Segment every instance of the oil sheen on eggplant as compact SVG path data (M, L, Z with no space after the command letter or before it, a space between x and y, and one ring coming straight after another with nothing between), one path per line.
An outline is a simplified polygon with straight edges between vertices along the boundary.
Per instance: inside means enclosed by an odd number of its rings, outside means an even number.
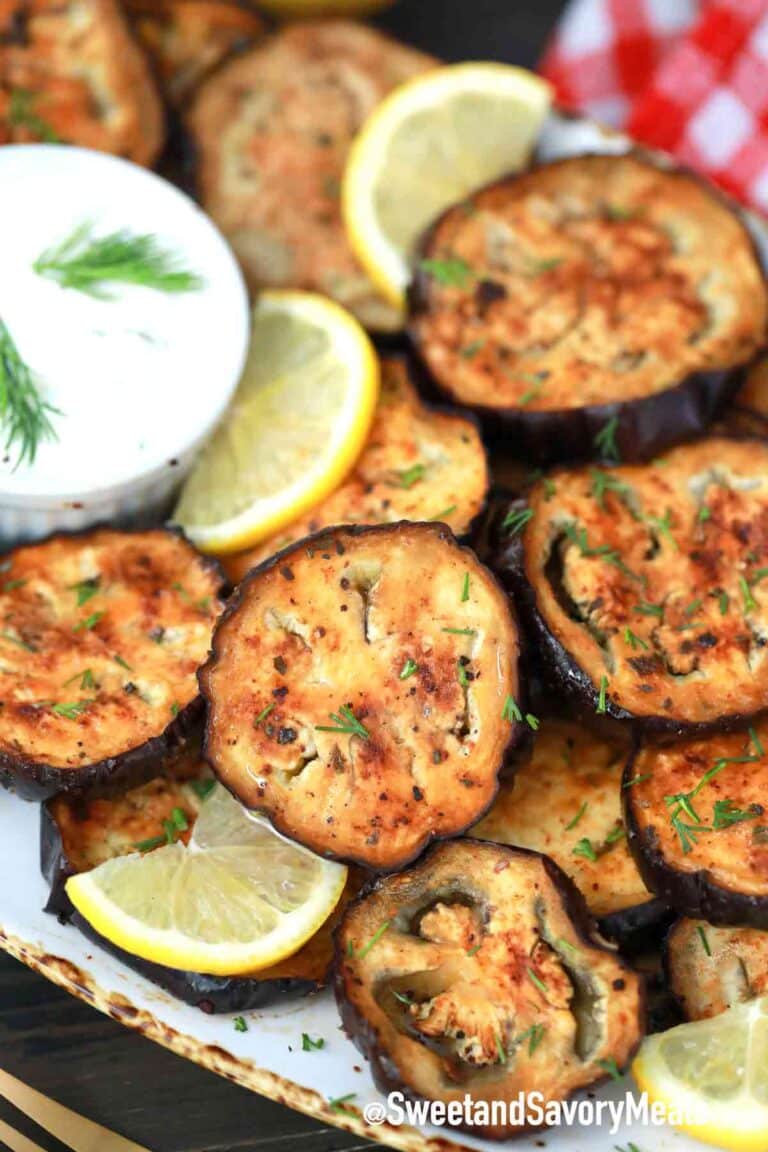
M159 757L176 755L201 715L196 672L209 649L213 625L221 607L223 577L217 563L201 556L179 532L162 529L128 532L99 528L75 534L58 534L40 543L20 547L0 559L0 782L32 800L110 778L137 779L154 769Z
M625 821L631 850L647 886L680 914L717 924L768 929L768 753L768 724L761 722L746 730L704 739L691 739L668 746L647 746L627 763L623 792Z
M402 1089L410 1096L445 1101L462 1100L468 1092L475 1103L516 1099L520 1092L540 1091L545 1101L559 1100L604 1078L608 1067L626 1067L645 1029L642 981L597 936L580 894L563 872L548 858L523 850L467 839L433 847L417 865L398 875L381 878L348 907L336 936L336 996L346 1031L371 1064L376 1083L383 1092ZM499 1140L521 1132L489 1115L486 1123L481 1116L472 1131Z
M570 156L493 184L446 212L424 238L411 297L410 330L420 357L443 394L479 413L488 436L535 463L583 457L610 459L599 437L611 421L622 460L644 460L676 443L702 434L739 382L739 368L747 364L764 342L768 309L764 279L752 239L737 211L722 197L689 173L653 163L642 154Z
M736 728L768 707L768 444L758 440L713 437L675 449L648 465L558 470L535 484L526 501L508 508L505 543L496 556L507 586L514 589L533 644L542 657L557 688L579 708L587 721L596 723L611 718L630 722L645 734L666 737Z
M496 795L498 773L524 731L518 707L518 629L502 589L469 549L460 547L445 525L405 523L374 527L338 527L299 543L253 570L239 587L216 629L211 657L200 673L201 690L207 702L206 755L219 778L246 807L266 812L278 830L319 854L389 872L408 863L433 839L459 835L485 812Z

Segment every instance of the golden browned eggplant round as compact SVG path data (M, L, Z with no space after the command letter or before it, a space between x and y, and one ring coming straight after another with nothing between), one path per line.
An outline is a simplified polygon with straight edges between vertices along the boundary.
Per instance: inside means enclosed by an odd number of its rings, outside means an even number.
M696 177L633 154L618 156L583 156L556 161L492 185L444 214L424 239L412 294L411 331L420 355L438 386L450 399L475 409L490 433L536 461L588 456L612 459L602 438L606 425L615 424L614 440L622 459L646 459L673 444L702 433L737 383L732 368L748 363L766 339L768 296L753 242L737 212Z
M399 327L400 317L383 302L351 254L340 211L340 184L350 143L370 112L392 88L429 68L435 61L362 25L341 21L295 24L221 68L201 89L187 117L198 160L198 188L202 203L232 244L253 290L269 286L313 289L331 296L356 313L365 325L379 330Z
M603 933L630 947L635 938L642 938L647 947L647 932L663 920L667 909L645 886L627 846L622 817L621 788L623 769L629 754L629 741L620 735L606 739L568 721L544 719L535 737L531 759L517 769L513 777L503 782L492 809L470 832L476 838L538 851L552 858L579 888Z
M436 846L411 870L379 880L348 907L336 936L336 996L346 1031L370 1062L378 1088L445 1102L461 1101L468 1092L474 1103L516 1100L521 1093L541 1092L545 1105L605 1078L607 1069L625 1067L645 1031L642 981L596 935L578 890L551 860L536 853L467 839ZM489 1138L506 1138L524 1130L490 1118L473 1129Z
M132 37L117 0L0 0L0 144L58 140L120 155L142 165L151 165L161 153L165 132L162 104L144 55Z
M240 586L214 634L212 656L199 675L208 710L205 752L219 778L245 806L266 812L280 831L320 854L382 870L394 870L416 857L430 840L459 834L486 812L496 793L498 772L520 736L517 627L502 590L472 552L459 546L446 526L403 522L393 526L336 528L297 544L254 570Z
M200 556L179 533L161 529L130 533L101 528L74 535L61 534L4 555L0 565L0 782L31 799L112 777L136 775L162 755L177 752L201 710L195 672L208 653L213 624L220 609L221 572L215 563Z
M714 437L674 449L650 465L561 470L535 484L526 502L511 506L506 519L507 542L495 559L508 584L517 589L536 644L558 686L594 720L610 717L631 722L648 733L675 735L733 727L768 708L768 443Z
M46 910L72 923L84 934L121 961L182 1000L207 1012L241 1012L265 1005L288 994L305 994L325 985L332 959L332 932L344 905L359 886L359 880L352 876L338 910L298 952L278 964L247 977L220 977L171 968L142 960L106 940L74 910L64 888L69 876L93 869L108 860L137 851L150 850L166 838L188 841L201 806L216 785L207 767L193 755L145 783L127 790L94 788L79 793L58 796L43 806L41 826L41 868L51 887Z
M264 20L251 8L234 0L126 0L125 6L139 40L154 64L164 93L172 105L179 106L192 94L207 75L232 54L243 50L264 34Z
M383 361L381 392L373 424L365 448L352 473L330 497L287 529L247 552L222 560L228 573L235 583L252 567L298 539L334 525L349 523L378 524L406 519L417 521L440 519L458 536L466 535L483 508L488 488L488 469L482 441L475 422L455 411L424 406L409 376L405 360L391 356Z
M681 918L674 924L667 937L665 945L665 967L671 990L688 1021L713 1017L740 1003L768 994L768 933L757 929L715 926L699 920Z
M763 722L746 731L724 734L704 740L689 740L667 747L647 747L628 762L623 790L626 826L631 850L648 887L682 914L720 924L768 929L768 754L768 724Z

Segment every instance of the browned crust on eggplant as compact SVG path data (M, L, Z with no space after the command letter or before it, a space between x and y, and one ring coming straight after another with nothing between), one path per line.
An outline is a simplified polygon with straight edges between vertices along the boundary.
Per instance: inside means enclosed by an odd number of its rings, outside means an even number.
M768 932L747 928L714 926L704 921L680 918L672 927L666 938L664 953L664 964L669 986L687 1021L711 1018L740 1003L768 994Z
M498 772L521 738L523 725L510 719L507 697L519 697L517 626L501 588L469 549L460 547L446 525L403 522L393 525L339 527L309 538L263 563L246 577L233 597L214 634L211 657L198 676L207 707L205 754L217 775L243 805L266 812L277 829L320 854L384 871L406 865L432 840L460 834L486 811L496 794ZM342 708L363 728L363 734L337 733Z
M764 722L747 731L728 733L707 739L688 740L669 746L650 746L640 750L627 764L623 791L625 824L631 850L647 886L681 914L719 924L768 928L768 805L768 760L763 749L768 745L768 725Z
M173 106L179 107L190 97L204 79L230 56L245 50L265 33L265 21L255 10L235 0L125 0L125 8L139 40L152 61L166 97Z
M665 737L734 728L768 708L767 659L768 601L761 573L768 560L768 446L762 441L714 437L674 449L652 465L556 471L532 487L527 503L512 505L510 535L498 551L494 567L517 596L531 636L559 689L594 723L609 718L630 722L647 734Z
M379 879L348 907L336 935L336 997L346 1032L370 1062L374 1078L382 1093L402 1089L409 1097L460 1101L468 1091L474 1101L516 1099L519 1092L540 1091L546 1100L561 1099L606 1077L603 1061L626 1067L643 1035L645 1008L642 981L598 937L579 891L551 859L529 851L466 839L433 847L421 862L402 874ZM490 1139L504 1139L524 1130L491 1124L472 1130ZM529 1042L536 1026L543 1026L534 1045ZM601 1013L589 1014L596 1001Z
M126 532L100 527L74 533L58 533L39 543L21 547L0 557L0 682L3 686L0 713L0 783L27 799L41 799L59 792L109 780L130 783L155 772L157 763L183 755L197 731L202 709L196 683L196 669L208 653L212 626L221 606L222 573L216 561L201 556L177 529L155 529Z
M434 59L397 43L373 29L342 20L294 24L220 69L200 90L188 114L188 124L197 155L197 184L202 203L232 244L251 288L292 287L325 292L353 311L369 327L382 330L398 329L402 319L377 293L351 253L341 217L339 190L349 146L366 117L392 88L435 65Z
M615 439L623 460L641 460L703 432L740 381L739 369L751 360L765 341L768 295L753 240L735 208L700 179L682 170L658 165L639 152L620 155L588 155L557 160L495 183L445 213L424 237L411 296L409 329L417 350L438 388L452 400L469 406L480 416L488 435L535 462L601 456L598 435L609 421L616 421ZM455 261L462 274L443 284L424 260Z
M476 422L458 411L428 407L420 399L403 358L390 356L382 359L382 381L380 397L366 446L354 469L338 489L321 504L280 533L247 552L222 559L228 574L235 584L253 567L297 540L334 525L350 523L379 524L404 520L424 521L439 518L458 536L465 536L484 509L489 480L485 452Z
M276 965L245 977L221 977L171 968L143 960L123 950L100 935L82 916L75 912L64 887L69 877L136 849L136 844L155 837L176 806L184 812L189 828L177 836L187 842L202 801L192 784L209 777L209 769L194 757L142 785L126 791L115 789L90 789L83 794L58 796L41 807L41 871L51 887L46 910L77 927L84 935L132 969L180 999L207 1012L240 1012L260 1007L287 996L315 992L326 984L333 955L333 930L346 903L360 887L360 877L352 874L334 914L298 952Z
M115 154L147 166L153 164L162 150L165 134L163 107L145 58L131 34L119 3L109 0L0 0L0 144L57 140Z
M647 927L666 911L643 883L625 840L621 802L621 778L630 749L629 740L618 733L613 739L600 737L578 725L547 718L535 735L531 760L519 768L511 779L503 782L494 805L470 833L476 838L533 850L551 857L581 891L591 914L597 918L605 932L606 925L620 936L624 923L636 929L636 921Z

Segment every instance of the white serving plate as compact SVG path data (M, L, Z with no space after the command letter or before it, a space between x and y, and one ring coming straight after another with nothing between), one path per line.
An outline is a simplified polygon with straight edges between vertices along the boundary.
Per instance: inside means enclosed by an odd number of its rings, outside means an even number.
M366 1124L362 1114L366 1105L383 1099L374 1085L364 1059L342 1032L333 996L329 990L312 997L288 997L272 1007L247 1014L248 1032L236 1033L229 1015L209 1016L172 998L87 941L78 931L42 911L48 891L39 871L39 815L37 806L19 800L11 794L0 794L0 875L13 876L13 883L0 886L0 947L84 1001L179 1054L254 1091L331 1124L394 1147L421 1152L447 1152L469 1148L491 1152L500 1145L445 1128L416 1128ZM572 1126L525 1134L514 1141L515 1152L537 1152L544 1145L549 1152L614 1152L634 1143L641 1152L695 1152L704 1146L669 1127L647 1127L637 1122L612 1132L609 1123L601 1127ZM590 122L553 116L541 140L540 151L547 158L573 153L626 150L627 139L606 132ZM621 1081L604 1084L582 1098L618 1101L628 1092L640 1095L628 1076ZM302 1052L302 1032L326 1040L322 1051ZM329 1107L329 1101L353 1093L349 1106L355 1114L342 1114Z

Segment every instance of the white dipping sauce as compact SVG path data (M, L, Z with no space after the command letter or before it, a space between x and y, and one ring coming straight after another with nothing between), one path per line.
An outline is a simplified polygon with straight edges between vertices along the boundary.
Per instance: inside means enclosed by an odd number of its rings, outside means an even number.
M161 178L124 160L83 149L48 144L0 148L0 316L36 379L43 397L63 414L50 416L58 439L40 441L34 463L16 465L19 445L13 444L0 457L0 535L6 509L53 510L79 502L103 507L104 498L140 509L143 490L150 501L179 481L200 443L212 431L235 390L247 353L250 320L247 293L233 254L213 224L191 200ZM95 238L124 229L136 235L152 235L183 270L198 274L204 283L196 290L173 294L144 287L111 283L103 286L111 299L99 300L37 274L32 267L43 251L64 241L82 223L91 221ZM0 423L0 448L6 440Z

